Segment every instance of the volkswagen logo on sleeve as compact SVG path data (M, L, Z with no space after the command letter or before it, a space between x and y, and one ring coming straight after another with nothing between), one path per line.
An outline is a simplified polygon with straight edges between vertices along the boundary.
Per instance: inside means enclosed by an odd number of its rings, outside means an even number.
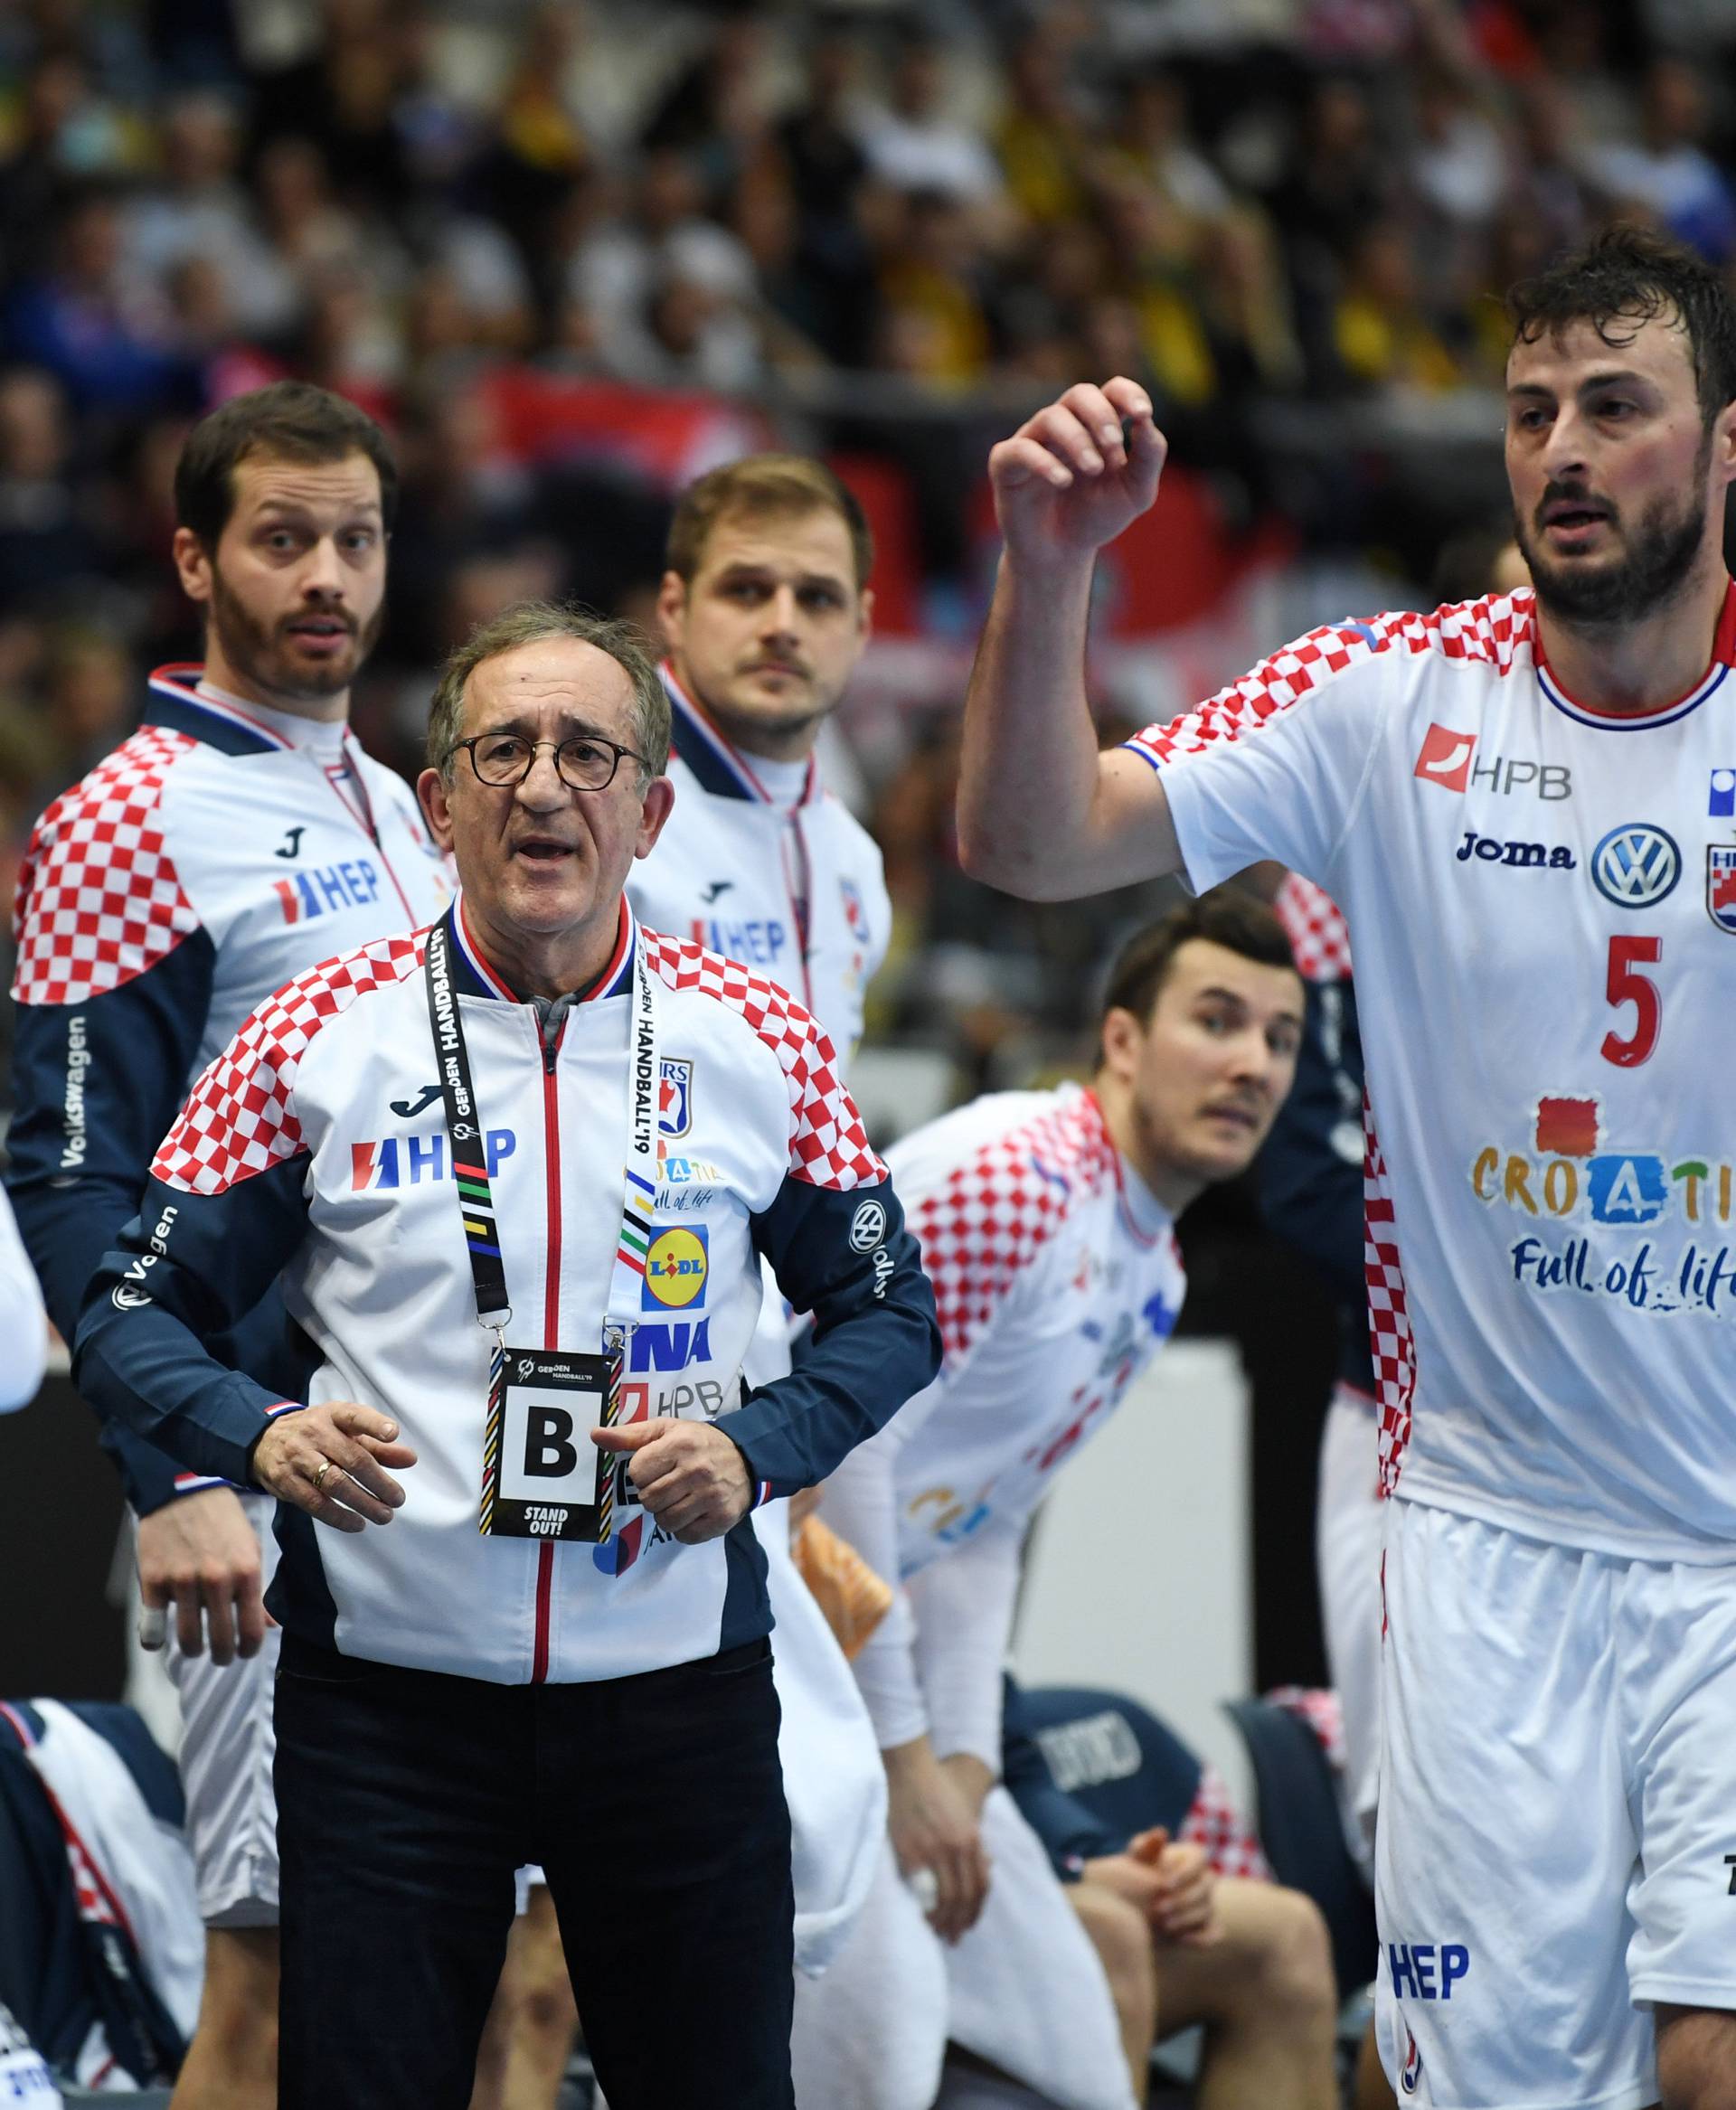
M1598 843L1590 860L1593 881L1599 893L1617 907L1633 909L1650 907L1671 894L1682 873L1682 857L1676 843L1665 831L1648 824L1625 824L1610 831Z
M884 1207L874 1200L865 1200L856 1208L847 1239L851 1248L860 1254L868 1254L884 1243L888 1220Z

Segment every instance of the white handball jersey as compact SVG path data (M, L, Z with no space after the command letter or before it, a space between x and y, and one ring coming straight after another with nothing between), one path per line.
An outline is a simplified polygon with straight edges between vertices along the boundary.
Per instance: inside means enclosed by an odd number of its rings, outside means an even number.
M1540 655L1532 593L1325 627L1288 646L1194 711L1128 744L1163 775L1190 883L1202 890L1262 857L1278 857L1326 889L1344 909L1354 941L1368 1082L1368 1279L1386 1488L1530 1534L1619 1556L1712 1561L1736 1558L1736 1143L1722 1057L1736 994L1736 593L1731 590L1708 672L1688 694L1644 716L1610 716L1567 696Z
M934 1291L945 1352L939 1375L889 1424L899 1497L897 1571L905 1579L994 1521L1022 1532L1060 1465L1102 1426L1134 1377L1166 1339L1180 1314L1186 1278L1170 1217L1121 1159L1094 1095L1070 1084L1052 1090L991 1095L907 1135L889 1152Z
M984 1097L903 1137L888 1154L933 1289L944 1350L940 1372L842 1465L826 1487L824 1514L879 1572L900 1585L892 1611L854 1662L882 1748L928 1730L939 1755L967 1749L999 1768L1001 1681L1024 1530L1057 1472L1103 1425L1175 1325L1186 1281L1170 1217L1120 1157L1094 1095L1069 1086Z

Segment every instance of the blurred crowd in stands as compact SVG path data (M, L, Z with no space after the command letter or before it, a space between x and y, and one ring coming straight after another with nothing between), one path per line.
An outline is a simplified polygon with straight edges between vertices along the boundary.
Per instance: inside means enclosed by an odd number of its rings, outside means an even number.
M993 555L980 472L988 443L1069 380L1123 371L1152 389L1180 466L1156 560L1124 566L1118 635L1135 640L1211 611L1251 552L1371 547L1392 569L1387 602L1421 598L1442 537L1477 520L1486 485L1439 470L1451 435L1474 435L1497 495L1503 286L1612 212L1652 218L1722 264L1736 261L1730 0L914 0L911 5L655 7L623 0L16 0L0 14L0 864L9 871L33 814L131 726L146 667L198 653L170 567L169 471L191 419L224 396L288 373L343 390L389 425L405 469L389 626L356 711L375 749L413 765L433 664L476 619L528 593L648 614L671 491L721 457L774 439L828 454L863 495L879 533L882 632L939 655L884 662L871 697L906 679L902 707L859 720L855 794L883 843L903 928L878 1028L914 1027L939 993L967 1068L1001 1041L1010 1017L1073 1016L1082 975L1137 904L1018 910L961 879L949 843L956 698ZM1427 440L1408 485L1379 461L1377 419L1425 404ZM1136 678L1109 700L1124 717L1150 699Z

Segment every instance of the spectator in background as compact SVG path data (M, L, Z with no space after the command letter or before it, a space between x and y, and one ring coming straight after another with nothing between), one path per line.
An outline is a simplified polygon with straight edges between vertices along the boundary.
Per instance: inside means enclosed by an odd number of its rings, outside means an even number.
M1008 67L1008 102L995 129L994 145L1010 200L1030 225L1040 228L1071 227L1081 218L1088 205L1083 173L1093 148L1090 125L1070 73L1068 43L1052 21L1045 17L1033 24L1014 46Z
M5 337L10 356L42 367L59 378L77 409L99 419L145 414L165 404L188 378L172 345L166 306L156 288L131 268L124 253L122 220L117 194L107 185L91 185L63 193L55 209L47 259L38 273L15 288L5 310Z
M1541 255L1545 258L1583 238L1590 220L1588 188L1578 160L1574 109L1561 82L1552 76L1543 75L1521 84L1517 94L1514 127L1508 143L1510 160L1505 193L1509 212L1522 215L1532 230ZM1497 258L1488 262L1485 283L1490 287L1511 281Z
M242 135L233 101L209 89L177 97L163 113L159 132L163 163L161 178L128 204L123 223L126 250L132 266L160 279L190 259L198 259L220 273L227 309L239 329L254 337L277 335L289 325L297 307L298 289L295 272L260 230L252 201L239 177Z
M1639 206L1675 237L1717 265L1727 263L1736 247L1736 206L1728 180L1703 149L1708 115L1701 75L1683 59L1661 58L1653 62L1645 80L1640 138L1634 144L1609 142L1588 146L1583 160L1590 180L1617 205Z
M44 251L52 209L65 186L81 172L77 136L81 113L90 106L87 73L75 56L59 52L39 60L24 80L9 153L0 167L0 251L7 274L14 278L37 267Z
M1335 344L1343 373L1353 387L1367 389L1402 387L1434 392L1452 388L1462 377L1461 366L1436 329L1422 303L1409 233L1402 221L1392 217L1367 228L1351 252L1343 293L1336 305L1334 321Z
M137 682L129 654L116 637L86 623L63 625L48 635L40 681L41 711L57 745L52 781L37 785L41 807L91 769L126 737L137 718Z
M892 240L882 255L880 275L882 347L885 363L931 388L957 390L986 376L993 347L984 297L988 272L976 218L966 203L943 189L913 190L901 200Z
M627 218L609 217L606 211L607 191L589 182L571 205L590 220L567 259L566 292L589 317L602 360L616 372L637 378L656 372L664 359L695 363L703 372L750 375L757 368L758 341L751 316L757 291L752 259L739 239L704 213L703 188L692 162L679 151L665 147L648 155ZM660 323L656 309L667 296L669 311Z
M865 363L871 353L876 294L873 257L857 207L869 166L851 118L851 99L859 60L858 45L846 33L820 32L809 52L803 95L775 127L774 140L784 159L798 215L796 267L816 316L807 330L812 341L835 363L854 366Z
M320 149L347 202L361 211L397 209L407 196L408 182L403 146L396 122L396 104L409 54L397 32L394 9L387 0L322 0L323 36L309 56L254 79L254 137L263 144L288 134L309 139Z
M326 273L336 268L362 273L378 287L395 288L405 276L401 251L384 227L368 221L335 194L327 153L310 137L289 133L274 138L260 154L254 174L263 228L280 267L288 275L295 295L288 314L299 323Z
M1503 133L1481 101L1474 83L1460 71L1437 62L1424 67L1415 90L1415 133L1408 152L1406 171L1409 185L1425 212L1446 231L1474 234L1486 225L1501 202L1508 172Z
M1271 211L1284 244L1308 377L1316 390L1333 388L1340 369L1335 341L1335 313L1342 288L1345 261L1367 228L1385 216L1396 191L1395 176L1380 146L1369 89L1361 82L1344 76L1327 76L1315 86L1305 105L1280 179L1269 195Z
M1001 173L981 131L946 111L944 46L922 34L910 33L894 60L887 100L863 112L858 132L873 175L892 188L909 193L932 193L970 207L995 210L1005 202Z
M730 15L712 26L704 42L662 95L641 135L641 146L651 153L671 148L686 156L711 199L722 198L741 181L762 150L769 131L764 92L765 22L750 12Z
M73 439L64 390L52 373L21 365L0 372L0 617L16 608L33 608L74 590L97 572L99 546L90 519L88 495L74 473L71 457Z
M581 68L582 17L578 7L555 0L533 9L516 50L495 114L492 134L476 173L476 188L490 214L505 227L528 261L533 259L565 205L571 184L590 174L615 165L620 143L609 117L607 77L598 69L598 89L588 101L579 90L589 71Z

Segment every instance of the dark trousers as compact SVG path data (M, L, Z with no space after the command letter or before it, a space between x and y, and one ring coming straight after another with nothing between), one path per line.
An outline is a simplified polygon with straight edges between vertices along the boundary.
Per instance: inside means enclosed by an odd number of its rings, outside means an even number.
M766 1641L664 1671L587 1684L506 1686L342 1657L285 1634L276 1695L276 1782L281 1870L280 2110L467 2110L480 2035L500 1973L513 1913L514 1868L540 1860L552 1890L588 2049L613 2110L794 2110L789 2058L793 1973L790 1829L777 1749L778 1710Z

